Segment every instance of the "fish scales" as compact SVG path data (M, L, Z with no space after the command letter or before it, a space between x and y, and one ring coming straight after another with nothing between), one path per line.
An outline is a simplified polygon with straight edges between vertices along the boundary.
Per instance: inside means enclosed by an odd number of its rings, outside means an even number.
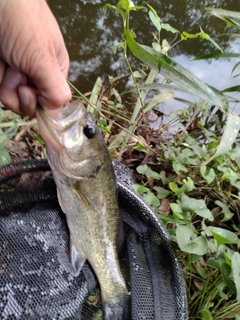
M101 133L90 115L80 101L74 101L65 106L59 119L51 119L41 106L37 107L37 116L40 132L46 144L48 159L58 191L58 199L62 209L66 216L68 227L70 232L71 252L71 257L74 270L77 275L85 261L88 260L94 271L100 284L104 315L105 320L114 319L118 320L127 319L127 312L128 294L124 279L121 273L116 249L120 224L120 217L116 192L116 181L111 159L108 150Z

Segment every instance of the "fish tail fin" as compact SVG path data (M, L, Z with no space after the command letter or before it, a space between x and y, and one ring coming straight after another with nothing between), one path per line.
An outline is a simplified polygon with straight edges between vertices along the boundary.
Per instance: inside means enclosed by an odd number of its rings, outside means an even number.
M126 297L123 297L123 299L117 303L112 304L106 303L103 302L104 318L106 320L113 320L111 319L118 320L126 320L131 318L130 313L130 309L128 304L129 300L130 299L126 299Z
M71 242L70 246L71 256L71 262L73 269L75 277L79 275L84 264L86 260L86 258L78 252L74 245Z
M113 283L112 286L112 291L108 285L105 291L101 285L101 293L103 308L104 316L104 320L127 320L132 318L129 315L130 310L129 305L130 299L130 295L127 290L125 283L119 283Z

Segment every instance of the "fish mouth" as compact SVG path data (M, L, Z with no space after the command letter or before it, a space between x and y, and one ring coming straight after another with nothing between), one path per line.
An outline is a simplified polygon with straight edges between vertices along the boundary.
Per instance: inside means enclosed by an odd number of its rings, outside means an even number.
M92 162L97 162L97 153L94 152L84 159L79 160L78 158L74 159L68 152L70 148L75 148L77 144L81 149L82 129L84 126L85 112L85 107L80 103L71 102L70 104L63 108L58 118L54 119L50 117L46 111L42 106L38 105L36 109L36 115L39 127L40 134L45 142L47 150L48 158L54 168L68 177L76 179L84 179L88 177L84 175L84 168L90 168ZM100 169L103 163L97 163L99 164L95 167ZM88 172L92 171L93 176L95 171L88 169Z
M73 102L62 109L61 113L60 113L58 118L54 119L50 117L46 111L42 106L38 105L36 109L36 114L39 126L39 129L44 141L48 143L52 144L56 146L56 143L66 147L68 141L74 141L78 138L79 134L78 126L83 126L82 120L84 113L83 107L79 102L75 103Z

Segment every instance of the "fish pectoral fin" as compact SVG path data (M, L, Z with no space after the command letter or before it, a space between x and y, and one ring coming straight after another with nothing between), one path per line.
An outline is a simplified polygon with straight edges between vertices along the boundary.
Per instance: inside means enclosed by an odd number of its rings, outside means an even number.
M76 247L72 244L70 249L71 253L71 262L73 269L75 277L79 275L84 264L86 260L86 258L77 251Z
M81 200L82 203L86 210L87 209L92 207L92 204L90 198L86 192L86 191L82 186L81 184L76 185L78 186L70 187L72 192L76 195L77 198Z

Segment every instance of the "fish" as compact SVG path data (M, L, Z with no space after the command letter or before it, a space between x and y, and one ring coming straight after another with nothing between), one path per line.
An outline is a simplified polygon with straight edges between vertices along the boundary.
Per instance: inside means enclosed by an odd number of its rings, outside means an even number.
M115 176L111 158L108 149L101 132L94 120L81 101L77 99L66 104L63 108L58 118L54 119L50 117L43 107L37 105L36 114L40 134L45 142L48 160L57 189L58 201L65 215L70 234L71 260L74 272L76 276L80 273L82 267L86 260L89 262L97 277L100 286L104 320L119 320L128 319L128 309L129 295L126 284L120 268L117 247L121 226L121 222L117 198L117 189Z

